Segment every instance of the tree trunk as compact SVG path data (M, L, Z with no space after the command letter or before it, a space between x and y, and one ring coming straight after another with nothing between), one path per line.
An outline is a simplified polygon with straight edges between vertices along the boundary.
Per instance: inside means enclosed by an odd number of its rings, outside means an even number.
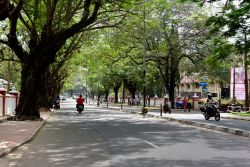
M115 91L115 99L114 103L118 103L118 97L119 99L118 95L118 91Z
M124 80L124 83L127 88L129 91L131 95L132 99L135 99L135 95L137 90L137 86L136 83L135 83L131 81Z
M19 120L27 120L25 119L32 120L39 119L40 117L39 109L44 106L44 102L47 101L47 96L46 98L47 93L45 85L46 85L46 68L42 67L41 66L37 67L34 65L24 65L22 66L21 77L22 78L21 85L21 94L20 98L19 103L16 110L16 118Z
M173 76L170 77L169 92L169 99L171 102L171 108L175 108L175 77Z
M120 86L119 87L115 86L114 89L115 99L114 103L118 103L118 94Z

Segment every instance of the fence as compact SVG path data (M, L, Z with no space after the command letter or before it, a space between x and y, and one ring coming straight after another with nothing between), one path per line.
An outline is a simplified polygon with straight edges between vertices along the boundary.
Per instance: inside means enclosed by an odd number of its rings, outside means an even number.
M160 107L164 100L164 98L147 98L146 100L146 104L147 106L151 106ZM120 97L119 102L123 101L129 105L140 105L138 104L142 105L143 103L143 98L139 99L141 100L136 99L130 100L132 99L126 99L122 100ZM192 100L192 109L197 110L199 110L200 107L204 105L199 104L199 100L201 100L197 97L193 97ZM176 108L178 108L177 103L180 102L181 102L181 105L179 106L182 106L182 100L180 99L175 99L174 104Z
M13 115L15 114L15 110L17 106L19 98L18 94L15 95L11 94L1 95L0 93L0 116L2 117L8 115Z

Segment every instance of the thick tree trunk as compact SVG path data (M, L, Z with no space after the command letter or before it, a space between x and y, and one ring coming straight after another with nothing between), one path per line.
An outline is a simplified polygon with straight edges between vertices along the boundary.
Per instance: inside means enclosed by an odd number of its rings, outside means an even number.
M47 90L50 90L46 92L49 94L46 96L47 102L46 100L44 105L48 107L48 108L52 108L53 106L53 104L57 96L59 95L63 85L62 79L59 74L59 71L54 71L57 69L51 68L50 67L50 71L48 71L46 75L47 79L47 84L46 82Z
M115 96L115 100L114 103L118 103L118 94L120 86L118 87L114 87L114 90L113 88Z
M169 99L171 102L171 108L175 108L175 79L171 77L170 81L169 92Z
M44 103L46 100L47 90L45 86L46 84L46 77L45 75L46 69L43 67L38 68L33 66L27 65L23 65L25 66L22 66L21 78L22 78L21 84L21 88L19 104L16 110L16 118L19 119L24 120L28 119L30 120L39 119L40 117L39 108L44 107Z
M127 88L131 94L132 99L135 99L135 95L137 90L137 86L136 83L134 83L131 81L124 80L124 83Z
M105 100L108 101L109 92L108 94L106 91L105 96Z

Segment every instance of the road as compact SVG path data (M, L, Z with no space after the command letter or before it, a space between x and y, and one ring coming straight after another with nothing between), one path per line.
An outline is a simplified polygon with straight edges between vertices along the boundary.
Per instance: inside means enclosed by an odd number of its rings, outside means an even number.
M132 115L127 113L101 108L89 105L85 106L85 113L81 115L77 114L74 110L74 104L70 103L65 103L60 111L56 111L54 115L49 119L47 123L33 140L29 143L24 145L14 152L0 160L0 167L84 167L176 167L192 167L198 167L202 166L207 167L222 166L231 167L243 167L250 166L250 140L248 138L222 133L184 125L155 118L143 118L138 115Z
M232 128L239 129L250 132L250 121L239 120L233 119L229 119L221 118L221 121L215 121L214 117L212 117L208 120L205 120L203 115L199 112L201 111L193 111L190 113L186 112L188 113L182 114L184 113L180 110L178 111L176 111L171 114L164 114L163 112L163 116L165 116L169 117L183 120L192 121L196 122L209 124L219 126L228 127ZM155 111L150 112L150 114L159 115L159 111ZM221 117L222 116L227 113L221 113Z

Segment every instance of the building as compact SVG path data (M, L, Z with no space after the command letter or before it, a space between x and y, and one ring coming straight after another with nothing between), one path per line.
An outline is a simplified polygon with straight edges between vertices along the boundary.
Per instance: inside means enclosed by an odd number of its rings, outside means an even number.
M220 96L221 89L219 84L214 82L209 81L208 77L200 77L198 73L194 73L194 74L187 76L189 75L183 75L179 85L179 89L178 94L180 94L182 96L197 96L201 98L204 97L206 97L208 93L212 93L214 98L218 100L219 100Z

